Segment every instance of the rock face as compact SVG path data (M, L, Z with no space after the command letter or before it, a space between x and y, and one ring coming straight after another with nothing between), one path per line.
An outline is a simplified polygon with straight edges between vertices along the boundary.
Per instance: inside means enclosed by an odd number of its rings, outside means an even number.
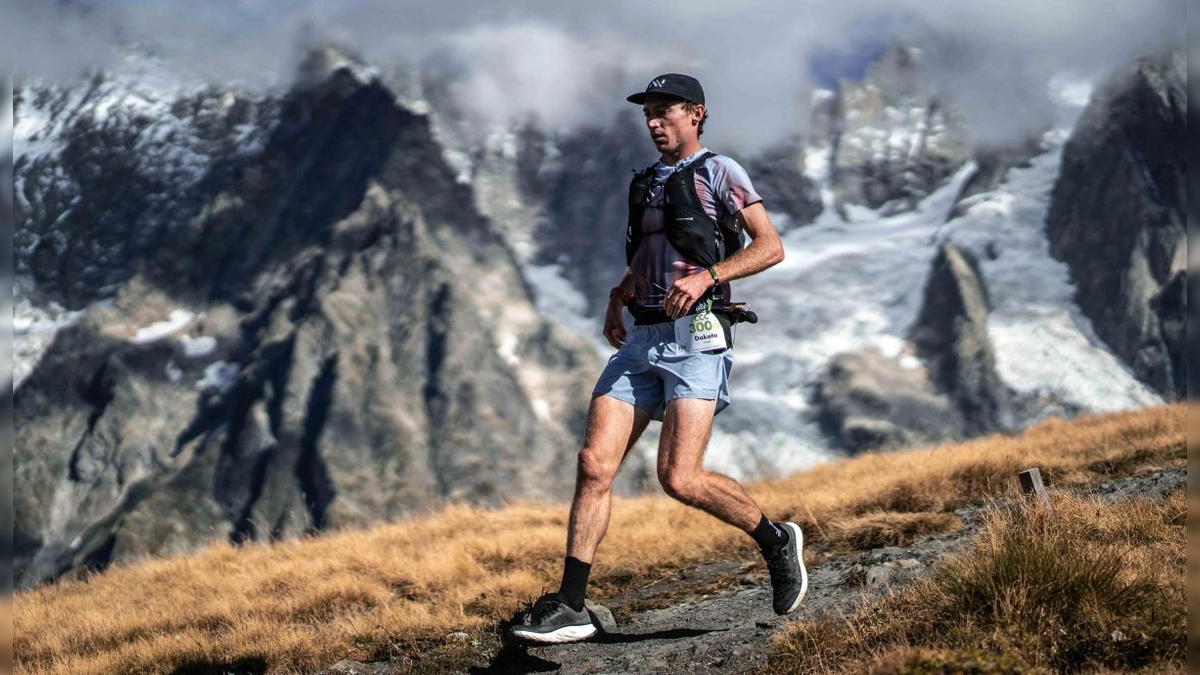
M92 305L79 322L61 332L14 396L15 454L15 573L23 586L120 559L188 550L203 542L277 539L329 528L364 526L457 498L489 504L512 498L566 498L589 388L599 367L592 351L537 316L510 251L474 207L469 187L456 182L430 132L428 117L406 110L370 73L324 53L305 69L325 74L304 80L277 102L280 114L259 150L181 190L176 220L160 225L167 236L150 257L125 247L132 263L110 265L104 277L120 287L108 303ZM82 302L68 273L50 290ZM55 260L60 271L78 268L81 255L71 249ZM102 192L83 180L80 193Z
M775 222L776 228L782 232L812 223L823 211L820 189L816 182L803 173L804 147L798 143L781 143L776 147L765 151L749 160L745 166L756 188L763 200L763 204L772 212L781 213L788 217L782 222Z
M136 73L95 74L87 81L67 88L34 84L14 91L14 123L19 134L26 124L37 129L29 140L36 150L15 158L15 272L33 279L42 295L74 310L96 299L111 297L132 274L137 261L151 254L171 238L174 229L226 184L245 156L258 152L279 116L279 100L211 87L159 86L168 74L148 59L139 65Z
M644 132L633 113L618 115L610 127L581 130L555 143L551 155L545 142L524 143L519 160L524 169L520 184L526 200L541 205L542 218L537 221L534 237L539 246L535 261L540 264L559 264L565 276L588 297L589 313L600 316L607 305L609 289L621 280L625 269L624 234L627 222L629 182L633 171L655 161Z
M927 364L932 378L939 390L949 396L962 417L962 431L969 437L1011 428L1007 410L1007 391L995 371L995 358L987 332L987 315L990 308L986 287L976 258L967 250L948 243L940 247L925 288L923 305L909 336L920 358Z
M839 209L848 204L863 205L873 209L884 208L884 215L912 210L918 201L944 183L970 156L970 144L965 125L949 104L923 82L920 75L920 51L914 48L896 45L887 50L869 69L862 81L840 81L836 92L832 117L834 136L832 174L835 196Z
M927 279L920 313L910 332L909 341L899 355L888 356L873 348L837 355L822 375L815 390L814 402L818 405L820 426L850 452L944 442L1012 429L1011 395L996 373L995 360L987 332L988 297L978 264L970 252L948 243L940 248Z
M1178 141L1186 135L1186 65L1182 51L1161 58L1143 59L1099 88L1082 115L1064 149L1062 170L1054 187L1046 228L1053 256L1069 264L1081 310L1091 319L1097 336L1130 366L1137 377L1168 398L1187 396L1186 354L1183 326L1186 313L1186 275L1185 210L1186 157L1184 145Z

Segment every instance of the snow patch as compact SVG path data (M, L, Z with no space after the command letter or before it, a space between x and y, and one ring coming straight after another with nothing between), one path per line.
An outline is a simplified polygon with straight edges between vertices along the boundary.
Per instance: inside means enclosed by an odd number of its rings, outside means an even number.
M595 320L587 315L587 300L562 273L562 268L556 264L549 265L526 265L523 270L525 277L534 291L536 308L539 314L557 323L571 332L592 342L602 354L612 349L606 343L601 342L600 327Z
M12 364L13 386L15 391L30 374L52 342L57 332L78 322L84 315L84 310L68 311L53 301L44 307L35 307L20 291L21 281L14 284L14 297L12 327L13 338L12 345Z
M144 344L156 341L175 333L192 321L194 314L183 309L176 309L171 311L167 320L157 322L146 327L140 328L129 341L135 344Z
M217 346L217 342L215 338L208 336L192 337L184 335L179 338L183 346L185 356L192 358L197 358L207 356L213 353Z
M518 336L513 335L504 336L497 348L497 352L509 367L515 368L520 365L520 360L516 352L519 342Z
M988 320L1000 380L1019 393L1062 401L1090 413L1143 407L1160 402L1092 333L1090 324L1077 308L1067 267L1050 256L1043 225L1068 128L1055 128L1041 138L1045 153L1033 159L1028 168L1012 169L1001 188L976 198L963 216L945 223L961 185L975 169L969 162L948 183L920 202L915 211L889 216L848 204L849 224L827 209L814 224L783 234L786 257L782 263L758 275L734 283L734 293L760 315L759 325L740 327L731 384L733 404L716 418L710 463L740 477L783 474L806 468L838 454L816 425L808 394L835 355L872 346L909 368L920 368L920 361L904 351L907 335L920 310L924 286L939 244L949 240L976 253L994 307ZM998 256L988 258L988 244Z
M1134 377L1126 366L1095 336L1090 323L1074 303L1075 290L1067 265L1051 257L1043 226L1049 205L1050 193L1061 164L1062 143L1068 135L1061 129L1048 133L1042 142L1053 150L1034 158L1028 168L1011 170L1004 185L968 209L964 215L948 224L941 236L975 252L994 307L987 320L1001 379L1014 390L1028 394L1047 394L1091 412L1123 410L1161 403L1161 398ZM994 245L995 259L986 255L989 244Z
M208 365L205 370L204 377L196 382L195 387L201 391L209 391L224 394L231 390L236 381L236 377L240 371L240 365L219 360Z

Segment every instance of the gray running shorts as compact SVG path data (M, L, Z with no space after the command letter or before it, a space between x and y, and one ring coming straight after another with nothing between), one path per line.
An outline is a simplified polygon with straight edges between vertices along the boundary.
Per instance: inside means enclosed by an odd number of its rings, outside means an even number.
M609 360L593 391L597 395L608 395L651 412L653 419L661 421L667 402L677 398L716 400L716 413L720 412L730 404L728 381L733 361L731 348L719 353L684 353L675 344L673 322L633 326L627 334L625 343Z

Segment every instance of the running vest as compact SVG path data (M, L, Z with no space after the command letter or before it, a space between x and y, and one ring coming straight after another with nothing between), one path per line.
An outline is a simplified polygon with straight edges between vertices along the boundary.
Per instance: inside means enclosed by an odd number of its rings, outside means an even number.
M663 188L664 208L663 223L666 236L669 242L682 257L692 263L704 267L710 267L732 255L743 247L739 232L724 230L708 215L700 201L695 188L695 168L716 154L707 152L668 177ZM629 211L626 242L626 260L629 265L642 239L641 222L649 196L654 171L652 167L634 174L629 190Z

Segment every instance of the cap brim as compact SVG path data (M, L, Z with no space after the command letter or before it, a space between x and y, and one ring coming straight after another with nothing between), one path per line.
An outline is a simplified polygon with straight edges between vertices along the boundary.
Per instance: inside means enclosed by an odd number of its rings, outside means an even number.
M639 92L628 96L626 100L631 103L640 105L644 103L646 96L646 92Z

